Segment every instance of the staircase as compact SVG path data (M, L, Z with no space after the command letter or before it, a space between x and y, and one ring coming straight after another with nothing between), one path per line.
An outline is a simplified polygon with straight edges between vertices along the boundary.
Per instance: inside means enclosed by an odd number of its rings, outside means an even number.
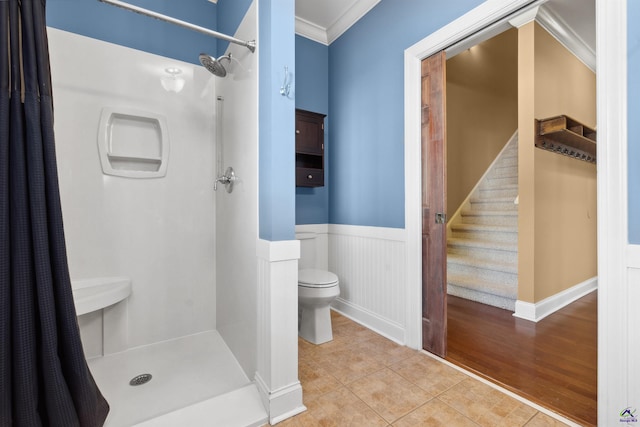
M466 201L452 219L449 226L447 268L448 294L513 311L517 297L518 281L518 205L514 203L518 194L518 152L517 133L502 151Z

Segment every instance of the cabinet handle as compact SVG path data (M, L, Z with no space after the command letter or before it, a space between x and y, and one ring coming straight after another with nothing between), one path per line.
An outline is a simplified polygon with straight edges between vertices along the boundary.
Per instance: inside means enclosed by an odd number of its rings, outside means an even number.
M313 179L313 177L310 173L307 177L309 179Z
M300 134L300 130L297 130L296 128L296 132L295 130L296 134Z

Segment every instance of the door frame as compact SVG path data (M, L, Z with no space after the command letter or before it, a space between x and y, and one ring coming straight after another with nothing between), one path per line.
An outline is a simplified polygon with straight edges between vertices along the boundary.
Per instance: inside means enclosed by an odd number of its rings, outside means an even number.
M609 425L626 405L640 403L630 401L635 388L632 384L633 376L628 374L629 351L626 342L633 332L629 306L618 302L626 301L631 290L627 278L627 131L627 27L626 0L596 0L597 74L598 182L598 269L599 273L598 306L598 424ZM434 53L445 49L466 38L519 11L523 13L545 2L534 0L487 0L474 9L405 50L404 56L405 164L405 209L407 286L405 305L405 343L412 348L422 349L422 298L421 281L422 261L421 238L421 122L420 117L421 61Z

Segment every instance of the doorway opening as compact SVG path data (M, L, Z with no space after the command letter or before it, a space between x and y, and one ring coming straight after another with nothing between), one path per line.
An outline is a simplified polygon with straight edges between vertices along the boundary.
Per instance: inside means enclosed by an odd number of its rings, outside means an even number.
M515 104L521 108L508 120L513 107L509 102L488 98L486 93L475 102L469 85L452 86L455 97L439 101L433 86L438 85L438 77L433 81L432 68L424 63L439 60L441 53L423 61L423 171L424 175L423 200L423 281L425 288L423 294L423 343L425 349L447 358L447 318L447 304L443 302L440 308L434 301L439 293L446 302L447 267L454 271L453 288L459 295L450 299L449 307L454 307L456 327L456 356L451 360L525 396L584 424L596 424L596 379L597 327L595 310L597 299L594 294L579 301L538 324L513 318L505 309L525 317L516 308L516 302L531 301L535 320L536 301L553 301L556 294L569 293L575 295L589 287L584 283L595 280L597 260L596 228L595 165L580 164L580 160L563 158L554 153L539 153L530 143L534 133L533 119L545 118L538 115L547 111L570 112L595 125L595 75L592 76L592 87L585 88L568 103L565 96L554 100L540 83L543 79L529 70L522 71L522 54L520 54L520 75L516 76ZM513 198L516 203L522 198L531 212L520 208L515 210L515 243L507 236L497 238L497 248L488 246L490 229L501 221L513 222L513 217L503 206L490 212L487 219L480 218L473 212L465 211L473 201L464 200L454 216L469 216L468 225L453 229L457 224L450 224L450 232L454 239L461 240L463 235L478 231L480 255L465 264L470 245L457 240L446 264L439 262L447 248L438 245L439 232L445 228L432 225L437 208L430 203L438 192L444 192L444 200L452 194L447 210L460 200L457 181L454 190L433 178L434 161L438 159L437 152L444 153L449 149L449 135L462 130L476 134L471 146L455 146L445 158L459 161L467 155L467 163L453 169L450 161L447 177L462 181L472 174L473 167L482 163L479 153L501 152L501 144L479 144L478 140L490 133L509 132L499 128L512 126L514 122L527 143L524 154L516 152L516 178L505 170L489 178L501 183L495 188L484 191L498 192L501 199ZM515 37L519 49L527 48L527 36L536 50L529 55L536 60L536 73L545 72L545 54L558 63L558 57L554 53L544 52L542 58L539 51L545 40L544 29L531 22L525 30L512 29L493 39ZM500 355L506 363L496 367L495 363L491 367L491 357L486 357L484 367L482 362L470 366L464 352L475 352L473 359L479 360L496 348L503 350L499 339L517 341L520 347L530 347L528 351L516 356L516 352L507 350ZM527 387L522 382L536 382L546 370L552 385L555 380L568 391L564 396L536 399L536 394L552 387L530 387L531 392L523 392ZM497 302L487 301L482 291L477 289L465 290L465 281L475 285L485 281L495 286L497 282L511 280L511 295L504 291ZM469 69L470 60L485 66L495 65L496 60L481 56L477 47L464 52L467 71L473 73L466 83L483 74L482 67ZM574 320L579 317L578 325L587 321L586 335L550 331L547 325ZM477 340L481 333L468 327L478 325L488 319L494 319L488 322L488 335L500 329L502 335L489 347L460 344L465 342L485 344L491 340ZM515 244L515 271L513 271L513 255L510 261L495 259L497 253ZM548 345L549 349L560 349L561 353L547 352L541 358L537 341L557 343ZM510 365L514 366L510 375L500 377L492 373ZM493 76L498 83L508 86L509 76L499 76L494 67ZM486 79L483 83L490 88L489 94L513 98L501 93L498 86L491 88ZM443 92L449 95L448 63L442 70L441 80L447 81L447 90ZM438 101L447 106L444 119L437 118ZM571 361L564 365L560 356L572 350L576 351ZM574 401L568 409L552 405L555 399L563 402ZM556 77L562 76L566 64L556 63ZM539 217L545 212L554 212L551 222ZM444 324L444 333L438 335L432 325ZM582 366L584 370L567 374L571 365ZM448 120L457 116L466 118L453 126ZM457 110L452 111L450 100L458 97ZM582 110L591 98L591 114ZM586 278L576 284L572 279L586 274ZM518 171L524 171L527 175L524 180L518 178ZM579 209L585 215L575 216L572 209ZM481 166L476 174L482 175L487 166ZM462 319L468 322L466 327L458 328ZM564 332L580 327L572 323ZM556 284L553 286L539 286L540 282ZM572 259L573 264L569 266L562 259ZM482 183L471 191L482 191ZM506 194L506 189L515 190L516 194ZM551 80L546 81L549 86L558 85ZM525 254L518 254L518 248L524 248ZM571 377L577 377L573 383L566 381ZM470 114L467 107L480 113ZM527 370L535 374L527 379ZM522 89L528 84L536 89ZM439 169L447 171L446 162ZM498 200L498 203L507 204L508 200ZM487 302L499 309L486 307ZM559 291L556 282L563 282ZM572 340L577 343L584 346L571 345ZM441 316L440 320L434 321L434 316ZM572 233L578 233L576 238L571 238ZM510 325L512 332L504 330ZM481 119L470 120L475 115ZM441 124L444 129L434 129ZM519 211L525 218L518 218ZM579 235L587 235L586 241ZM562 341L569 346L558 345ZM469 305L468 300L477 301ZM530 118L523 117L529 112ZM516 340L521 335L524 340Z

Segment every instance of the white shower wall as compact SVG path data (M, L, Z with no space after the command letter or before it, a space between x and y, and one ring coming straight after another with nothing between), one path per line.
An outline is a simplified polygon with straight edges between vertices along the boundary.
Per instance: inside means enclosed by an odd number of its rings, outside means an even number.
M252 380L256 371L257 355L257 318L258 278L256 252L256 245L258 236L258 51L251 53L246 47L230 44L226 53L232 53L232 62L222 61L229 73L226 78L216 80L216 93L224 99L217 104L222 108L221 144L223 170L230 166L234 168L237 178L232 194L219 187L216 196L217 240L217 328L248 376ZM254 0L234 36L243 40L255 40L257 36L256 2Z
M130 348L216 328L215 215L215 196L213 189L215 170L215 78L202 67L50 28L49 37L53 87L57 157L71 280L110 276L129 276L132 280L133 291L124 314L128 316L125 341ZM97 143L100 114L104 107L142 110L165 116L170 143L167 175L163 178L139 179L102 175ZM80 321L88 357L100 355L102 327L100 313L81 316ZM186 82L181 93L166 92L160 82L168 67L179 67Z

